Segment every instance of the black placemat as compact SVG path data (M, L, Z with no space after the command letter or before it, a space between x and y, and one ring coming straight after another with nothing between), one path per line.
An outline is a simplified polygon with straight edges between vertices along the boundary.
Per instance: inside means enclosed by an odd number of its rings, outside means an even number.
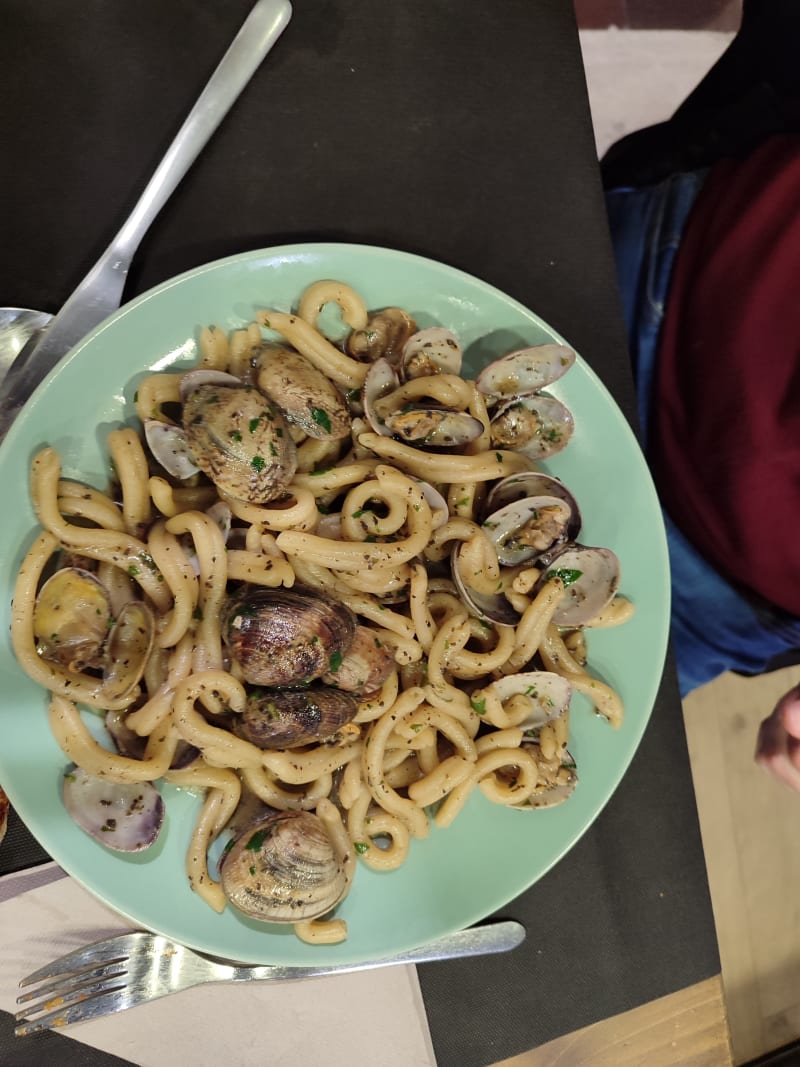
M478 275L535 309L578 348L632 418L634 403L573 13L565 0L508 0L492 6L470 0L297 0L290 27L152 230L137 256L128 295L217 256L288 241L327 239L383 244L431 256ZM618 792L589 833L538 885L505 910L529 926L526 946L506 958L421 967L420 977L440 1067L481 1067L600 1018L706 978L719 967L677 694L670 669L641 750ZM0 97L7 160L0 173L3 237L0 247L0 303L56 310L121 222L251 4L248 0L109 3L105 0L7 0L4 9L4 90Z

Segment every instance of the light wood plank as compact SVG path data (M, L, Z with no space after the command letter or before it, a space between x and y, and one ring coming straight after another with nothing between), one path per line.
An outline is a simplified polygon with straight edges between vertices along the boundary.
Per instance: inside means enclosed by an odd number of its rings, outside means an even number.
M738 1065L800 1037L800 796L771 778L752 761L758 724L790 686L800 680L800 667L750 679L726 675L686 698L684 714L721 959L734 1060Z
M725 1067L732 1065L721 980L716 977L562 1037L524 1054L503 1061L494 1067L674 1067L678 1062L684 1067Z

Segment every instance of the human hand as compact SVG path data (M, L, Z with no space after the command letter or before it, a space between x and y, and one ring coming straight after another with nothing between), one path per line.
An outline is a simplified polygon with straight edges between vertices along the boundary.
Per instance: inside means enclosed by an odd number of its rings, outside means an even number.
M756 746L755 759L758 764L763 767L781 781L800 792L800 684L785 694L777 704L772 712L760 725Z

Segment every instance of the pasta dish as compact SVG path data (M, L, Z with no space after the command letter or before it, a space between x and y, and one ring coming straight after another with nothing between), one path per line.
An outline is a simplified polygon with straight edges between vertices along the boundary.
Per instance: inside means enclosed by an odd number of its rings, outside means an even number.
M64 804L81 827L111 849L135 850L149 846L161 830L165 808L156 782L200 791L204 799L185 854L190 887L218 913L230 904L254 919L291 924L306 942L334 943L346 938L346 923L332 913L349 890L358 861L383 872L400 867L417 839L451 823L474 791L529 818L537 808L568 801L579 779L569 748L570 696L582 692L613 728L622 722L621 699L587 665L586 630L625 623L634 608L619 592L619 562L611 549L580 543L580 507L567 486L540 469L541 461L569 445L573 416L546 388L571 368L576 355L564 345L544 344L510 352L470 380L462 377L460 339L443 327L420 328L403 308L368 309L359 294L341 282L323 279L300 294L296 313L264 310L244 329L203 328L196 367L148 375L138 386L137 425L113 429L106 442L116 477L108 490L65 479L58 452L46 446L31 461L31 497L41 529L20 568L12 602L12 644L21 668L49 693L49 726L70 764L64 776ZM318 325L325 305L338 305L346 331L334 342ZM91 713L103 716L109 742L101 744L88 724ZM208 855L224 843L216 870Z

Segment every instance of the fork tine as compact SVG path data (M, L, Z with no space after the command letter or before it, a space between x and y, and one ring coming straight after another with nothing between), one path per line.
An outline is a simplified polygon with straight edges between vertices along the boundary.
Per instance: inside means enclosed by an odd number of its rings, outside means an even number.
M116 959L123 959L129 956L130 950L138 939L135 933L124 933L108 939L104 939L67 954L47 964L21 980L18 985L24 987L46 979L68 974L85 967L111 962Z
M127 972L123 970L112 973L99 980L67 988L61 993L44 997L16 1013L16 1020L22 1020L39 1012L70 1007L74 1004L82 1004L105 992L112 992L124 989L127 983ZM116 978L123 981L112 984Z
M83 1021L118 1010L119 1005L124 1008L125 988L124 984L101 989L95 993L67 1006L59 1006L35 1019L28 1019L25 1012L20 1012L16 1016L15 1036L22 1037L48 1029L57 1029L79 1021Z
M21 1004L36 1000L46 1000L54 996L64 996L87 985L100 979L110 978L127 973L124 965L129 957L117 957L117 958L102 966L84 969L76 972L62 974L53 980L28 991L18 996L16 1002Z

